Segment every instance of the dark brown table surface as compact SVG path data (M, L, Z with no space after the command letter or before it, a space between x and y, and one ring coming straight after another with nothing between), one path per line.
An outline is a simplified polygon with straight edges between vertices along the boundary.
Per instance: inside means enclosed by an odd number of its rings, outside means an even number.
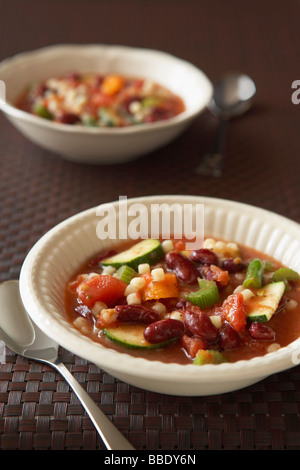
M299 27L300 3L296 0L228 0L147 0L45 0L0 0L0 60L19 52L57 43L107 43L160 49L190 61L204 70L212 82L228 70L240 70L251 75L258 86L254 108L242 118L231 123L226 148L226 167L221 179L199 177L193 171L216 130L216 120L207 112L200 116L182 136L168 146L128 164L96 166L71 163L30 143L13 128L1 114L0 121L0 281L18 278L22 263L29 249L44 233L63 219L87 208L116 199L122 194L129 197L156 194L188 194L218 197L249 203L282 214L300 223L299 177L300 173L300 107L291 103L292 82L300 78L300 34ZM300 367L274 375L250 387L230 393L205 397L176 397L147 392L117 380L89 362L62 350L65 363L103 410L138 449L156 450L251 449L300 449ZM0 365L0 449L64 449L105 449L82 407L61 376L48 367L16 356L8 350L5 364Z

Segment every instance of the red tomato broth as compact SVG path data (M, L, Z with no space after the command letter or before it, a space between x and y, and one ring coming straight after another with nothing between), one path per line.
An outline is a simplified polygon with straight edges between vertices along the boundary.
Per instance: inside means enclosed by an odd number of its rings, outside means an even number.
M289 291L283 295L297 302L297 307L290 309L284 309L278 313L274 314L267 324L275 333L275 340L256 340L251 337L247 328L239 333L241 340L239 346L233 349L222 351L227 361L234 362L264 355L268 352L268 348L272 343L277 343L282 347L286 346L295 340L300 336L300 280L292 283ZM148 350L126 348L110 341L104 336L103 332L91 327L90 331L82 333L104 346L136 357L142 357L148 360L158 360L167 363L192 364L192 359L184 348L179 340L172 344L163 348ZM65 293L66 316L71 325L79 315L75 310L78 305L77 296L71 286L79 274L95 272L95 268L108 253L103 252L96 256L80 267L67 285ZM225 288L220 290L220 300L213 307L202 309L209 316L214 315L227 297L240 283L239 275L232 274L230 278L230 284ZM276 269L283 266L280 262L252 248L239 244L240 253L243 261L248 262L254 258L270 261ZM187 284L179 280L180 298L186 293L195 290L195 286ZM178 299L161 299L168 312L172 311L176 306ZM121 252L129 246L124 243L118 246L117 253ZM164 261L158 261L151 269L164 266ZM153 302L144 300L143 305L151 307ZM218 345L211 344L208 349L218 349ZM127 303L122 298L117 304ZM182 251L183 247L179 242L178 246Z

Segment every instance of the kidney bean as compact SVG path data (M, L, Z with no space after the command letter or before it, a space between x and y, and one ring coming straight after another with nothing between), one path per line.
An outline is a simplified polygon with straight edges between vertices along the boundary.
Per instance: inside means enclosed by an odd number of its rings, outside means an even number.
M198 312L187 309L184 312L184 322L187 329L190 334L203 340L209 342L214 342L217 340L219 333L218 329L215 327L207 315L201 310Z
M224 323L219 333L219 344L224 350L233 349L239 346L240 340L239 334L237 332L228 322L224 322Z
M190 303L187 299L183 298L182 298L177 302L176 303L174 309L174 310L178 310L182 311L186 309L190 304Z
M187 283L191 284L197 282L198 272L194 264L185 256L180 253L174 252L168 252L165 257L166 266L170 269L175 272L176 276L181 280Z
M217 286L219 290L223 287L221 283L217 280L215 274L210 267L211 266L205 265L203 265L198 268L198 272L201 278L215 281Z
M274 340L275 338L275 332L269 326L262 323L257 322L253 322L249 328L249 332L252 338L260 340Z
M212 251L208 249L202 248L203 249L193 250L190 254L190 259L196 263L212 265L211 264L217 265L218 263L218 258L216 254Z
M158 321L160 317L158 313L144 306L140 305L129 305L125 304L123 305L119 305L115 307L115 310L118 314L117 320L121 322L140 322L148 324Z
M246 268L247 264L241 261L236 262L236 258L231 258L229 259L225 259L222 264L222 269L226 270L229 272L236 273L234 272L239 272Z
M78 115L74 114L75 113L62 112L57 118L58 121L65 124L74 124L80 120Z
M144 334L145 339L149 342L155 344L167 341L174 338L179 337L184 333L185 328L183 322L178 320L169 318L155 322L151 324L145 329Z

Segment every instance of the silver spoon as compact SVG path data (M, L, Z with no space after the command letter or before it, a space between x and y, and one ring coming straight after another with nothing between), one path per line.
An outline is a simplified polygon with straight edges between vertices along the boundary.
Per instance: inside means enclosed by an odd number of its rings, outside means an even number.
M135 450L134 448L123 435L106 416L80 385L58 357L58 344L48 337L35 325L31 321L23 306L19 292L19 285L18 281L8 281L0 284L0 338L6 345L10 349L14 352L25 357L46 363L58 370L72 388L91 419L102 439L107 449L112 450Z
M216 136L208 153L204 154L199 165L195 170L197 174L201 175L218 177L222 175L224 163L224 146L229 120L236 117L240 116L250 109L253 98L256 92L256 87L253 81L248 75L233 73L225 76L217 81L214 87L214 91L212 99L207 108L219 118L219 124Z

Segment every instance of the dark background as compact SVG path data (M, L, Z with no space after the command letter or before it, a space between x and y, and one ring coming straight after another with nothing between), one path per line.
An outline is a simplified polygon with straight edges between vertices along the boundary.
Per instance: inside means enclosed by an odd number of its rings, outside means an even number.
M85 165L68 162L26 140L0 114L0 281L17 278L27 252L43 233L60 221L79 211L125 195L129 197L156 194L189 194L226 198L256 205L300 221L299 174L300 139L299 135L300 107L291 102L291 83L299 78L300 37L299 30L300 4L295 0L227 0L145 0L0 0L0 60L20 52L58 43L106 43L159 49L188 60L203 70L213 82L226 71L239 70L251 75L258 88L253 110L242 118L231 123L226 148L226 164L223 176L219 179L199 177L193 171L214 134L218 121L207 112L203 113L181 137L167 146L128 164L99 166ZM156 449L300 449L299 405L300 401L300 371L298 367L271 377L246 389L228 394L196 398L163 396L134 388L120 382L80 358L64 352L65 361L94 398L137 448ZM103 445L81 407L60 376L47 367L28 362L9 353L7 363L0 366L0 449L103 449Z

